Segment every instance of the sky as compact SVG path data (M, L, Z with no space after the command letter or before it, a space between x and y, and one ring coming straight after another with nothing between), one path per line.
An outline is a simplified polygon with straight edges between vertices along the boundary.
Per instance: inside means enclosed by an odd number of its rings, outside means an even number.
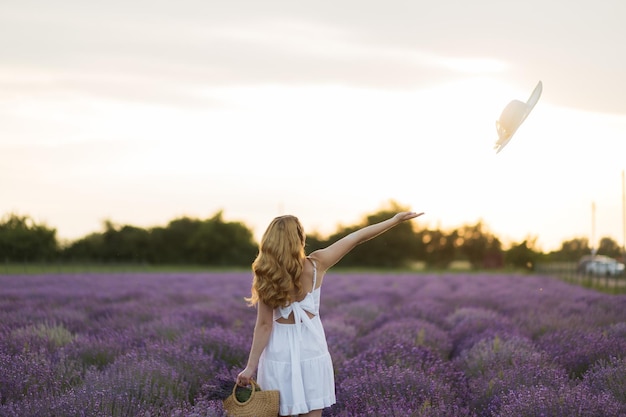
M433 1L368 0L264 1L168 1L0 0L0 216L19 213L56 229L58 238L68 242L102 230L104 220L146 228L161 226L178 217L210 218L221 211L224 221L244 222L258 239L275 215L297 214L308 232L324 235L360 222L392 201L425 215L415 220L416 226L450 230L480 221L507 246L533 238L541 251L557 250L564 240L583 237L594 243L607 236L624 245L623 179L626 157L626 3L621 0ZM543 84L542 97L506 147L495 154L496 120L510 100L526 101L539 81Z

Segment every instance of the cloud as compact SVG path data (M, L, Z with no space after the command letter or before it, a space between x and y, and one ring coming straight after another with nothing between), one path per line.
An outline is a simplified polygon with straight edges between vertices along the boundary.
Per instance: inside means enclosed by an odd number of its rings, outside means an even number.
M272 16L234 13L224 20L206 13L202 19L192 15L168 17L153 11L140 16L134 10L116 15L115 4L104 9L68 8L68 12L45 8L37 14L16 8L0 19L4 41L0 41L4 53L0 83L10 92L27 95L32 91L60 90L74 93L131 100L153 101L178 105L205 106L215 104L197 98L193 91L201 86L280 84L341 84L385 88L410 88L427 85L435 80L448 80L457 73L500 70L506 66L494 59L461 58L436 54L414 45L398 46L380 39L373 41L372 35L344 22L328 22L296 14Z
M53 89L122 100L152 102L165 105L201 107L225 105L193 94L198 88L267 84L304 85L340 84L349 86L388 89L417 89L473 74L487 74L522 87L544 80L546 99L559 105L613 113L626 113L626 84L621 81L626 69L626 56L619 53L626 31L622 22L626 5L618 0L549 3L533 0L520 4L487 1L472 5L450 0L427 4L417 2L325 1L307 3L272 0L262 3L247 1L213 2L182 1L176 4L140 1L130 3L116 0L98 4L69 0L58 2L29 1L4 3L0 15L0 66L5 74L47 74L49 82L14 83L10 77L1 86L14 94L29 94L29 85L36 89Z

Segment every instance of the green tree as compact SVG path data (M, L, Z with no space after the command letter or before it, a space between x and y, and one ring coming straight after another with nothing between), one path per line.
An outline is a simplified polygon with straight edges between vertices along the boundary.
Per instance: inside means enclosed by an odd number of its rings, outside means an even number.
M68 261L102 261L102 255L104 252L104 242L102 233L92 233L71 243L61 251L62 258Z
M562 242L560 250L556 251L550 253L550 257L553 261L572 262L576 262L582 257L591 253L591 249L589 245L589 240L584 237L579 237L568 240Z
M537 263L541 257L541 253L535 249L537 238L529 238L518 244L514 244L510 249L505 252L504 259L505 263L516 268L520 268L532 271L535 269Z
M103 225L105 229L103 233L93 233L70 244L63 252L63 258L67 260L76 261L121 262L149 262L152 252L150 235L147 230L129 225L120 226L115 224L110 220L106 220Z
M310 234L307 234L306 239L306 252L307 254L327 246L329 244L328 239L323 238L319 233L315 232Z
M233 266L238 266L251 265L257 252L257 246L254 241L252 232L243 223L237 222L224 222L221 210L214 217L203 222L193 235L189 238L189 247L193 248L192 259L194 263L222 266L228 265Z
M161 264L185 263L191 261L194 250L191 244L192 238L202 226L202 220L191 218L185 216L170 221L165 228L154 228L151 232L153 243L154 262Z
M417 252L419 248L419 244L412 222L406 222L399 225L380 236L357 247L347 255L338 264L342 266L377 267L402 267L417 259ZM408 211L409 209L391 200L386 207L376 213L366 216L361 224L344 228L329 237L329 242L333 242L362 227L388 219L400 211Z
M613 239L609 237L603 237L600 241L597 254L602 255L608 256L614 258L619 258L622 254L622 249L617 242Z
M150 252L150 240L149 232L144 229L129 225L117 226L108 220L105 224L106 229L103 235L103 259L107 261L128 262L147 262Z
M10 262L25 262L48 261L54 259L58 253L58 243L56 237L56 229L52 229L43 224L38 224L30 216L21 216L13 213L4 217L0 222L0 259Z
M466 225L459 230L458 243L461 251L474 268L491 267L497 267L502 266L503 259L502 246L500 241L495 235L488 231L481 220L474 225Z
M428 267L441 268L446 269L455 258L456 254L455 242L456 236L456 231L451 233L446 233L441 230L438 229L434 230L425 230L420 233L421 239L424 249L424 257L423 259Z

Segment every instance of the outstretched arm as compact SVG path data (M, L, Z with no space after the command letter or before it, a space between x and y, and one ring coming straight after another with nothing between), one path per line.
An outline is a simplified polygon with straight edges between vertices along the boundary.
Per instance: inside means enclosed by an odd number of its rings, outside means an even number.
M405 212L401 212L386 220L375 224L369 225L353 232L325 248L313 252L309 255L319 262L321 269L326 270L333 266L358 245L376 237L403 222L415 218L425 213Z

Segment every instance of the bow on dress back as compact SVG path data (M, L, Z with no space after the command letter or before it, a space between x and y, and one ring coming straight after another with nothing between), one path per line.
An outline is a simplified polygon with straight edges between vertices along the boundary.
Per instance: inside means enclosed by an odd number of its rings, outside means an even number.
M306 294L305 298L299 301L295 301L284 307L279 307L274 310L274 321L280 318L287 319L293 313L298 340L302 340L302 324L312 331L312 332L321 343L325 344L324 338L313 324L307 312L314 316L318 316L319 312L320 288L316 288L316 282L317 274L316 263L311 258L306 259L310 259L314 267L313 284L311 291Z

